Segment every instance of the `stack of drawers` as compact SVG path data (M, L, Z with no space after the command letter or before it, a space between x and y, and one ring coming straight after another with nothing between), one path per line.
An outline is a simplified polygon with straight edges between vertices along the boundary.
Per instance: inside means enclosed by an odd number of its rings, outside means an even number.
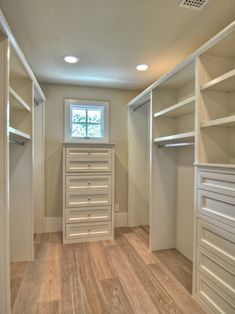
M64 243L71 243L109 239L113 239L114 217L114 170L114 149L112 144L77 145L73 144L69 145L67 143L64 147L63 158L64 167L63 198L64 207L63 216L63 239Z
M195 288L196 296L205 304L212 313L235 313L235 170L208 168L199 167L197 171L197 203L196 258L196 283Z

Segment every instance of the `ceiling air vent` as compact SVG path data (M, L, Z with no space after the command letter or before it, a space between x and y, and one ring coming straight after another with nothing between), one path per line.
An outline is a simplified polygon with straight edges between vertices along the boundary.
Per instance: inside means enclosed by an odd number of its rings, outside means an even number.
M187 8L189 9L200 10L211 0L183 0L179 3L179 7Z

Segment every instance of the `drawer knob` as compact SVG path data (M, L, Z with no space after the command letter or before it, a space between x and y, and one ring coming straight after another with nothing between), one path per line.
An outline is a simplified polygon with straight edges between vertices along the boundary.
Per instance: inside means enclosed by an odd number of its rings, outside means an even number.
M88 163L88 167L91 167L90 163L89 165Z
M88 201L91 201L91 198L88 198Z
M87 214L88 217L90 217L90 214Z
M88 229L87 232L90 232L92 230Z
M89 187L91 184L89 181L88 183Z

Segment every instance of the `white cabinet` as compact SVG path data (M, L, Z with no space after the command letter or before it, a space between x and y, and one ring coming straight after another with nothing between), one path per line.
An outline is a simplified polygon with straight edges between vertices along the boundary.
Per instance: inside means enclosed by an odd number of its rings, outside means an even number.
M196 248L195 253L195 293L199 300L208 306L215 313L234 313L235 309L235 199L234 195L235 179L235 171L231 169L208 167L197 167L196 206L196 235L194 244Z
M114 149L112 144L65 144L63 156L64 170L63 196L64 202L63 229L63 239L64 243L70 243L108 239L113 239L114 217Z

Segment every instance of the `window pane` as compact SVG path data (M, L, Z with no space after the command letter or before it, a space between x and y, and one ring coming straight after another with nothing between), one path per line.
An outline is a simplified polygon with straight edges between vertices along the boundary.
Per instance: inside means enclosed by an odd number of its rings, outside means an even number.
M88 112L88 123L100 123L98 124L102 123L102 109L89 109Z
M89 124L87 126L87 134L88 132L87 136L93 138L91 137L96 138L102 138L103 136L102 127L101 125Z
M82 109L74 109L73 107L72 112L72 122L78 122L83 123L81 122L86 122L86 110Z
M72 124L72 137L86 137L86 125L82 124Z

